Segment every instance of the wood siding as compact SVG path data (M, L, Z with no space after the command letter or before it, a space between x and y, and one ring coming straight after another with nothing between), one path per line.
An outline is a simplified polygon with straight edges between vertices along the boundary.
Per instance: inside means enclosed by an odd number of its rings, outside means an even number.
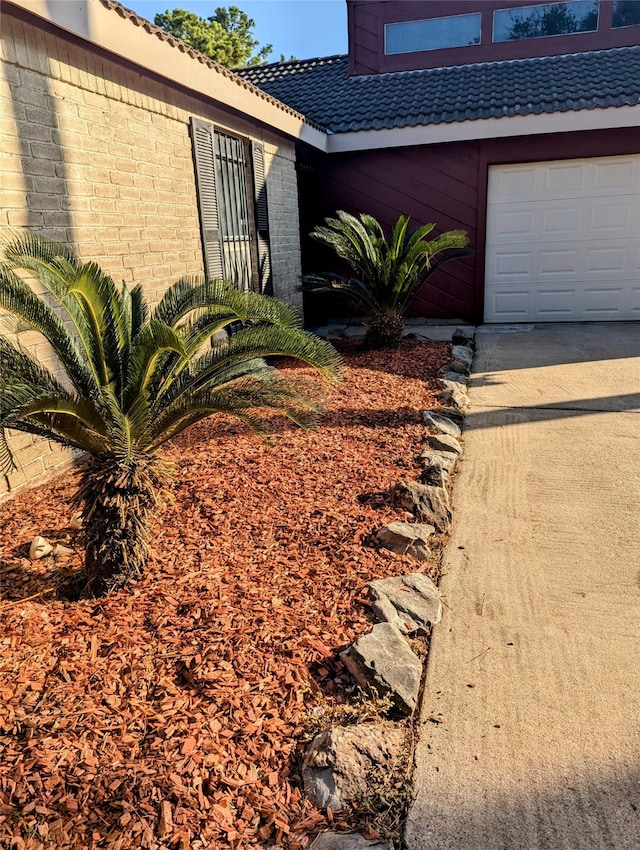
M341 208L353 213L368 212L390 228L401 214L409 214L416 223L436 222L437 232L453 229L465 229L476 252L475 257L451 263L442 268L413 303L413 313L435 318L453 318L481 322L483 315L487 177L490 165L640 153L640 138L635 128L442 144L323 156L300 150L301 229L303 236L303 267L305 272L330 267L331 258L304 236L324 217Z
M378 219L389 230L401 214L409 215L415 223L435 222L437 232L453 229L467 230L472 246L476 244L477 211L479 184L480 147L478 143L457 143L424 148L418 147L334 155L315 162L315 179L312 184L309 177L300 184L302 213L302 230L305 234L326 215L341 209L354 213L367 212ZM421 315L468 318L474 308L475 266L473 259L465 259L445 266L415 302L414 310ZM307 242L303 254L303 265L311 272L313 264L322 263L324 268L329 259Z
M640 42L640 25L611 29L612 0L600 0L600 13L598 31L543 38L532 38L492 44L493 11L535 4L551 0L451 0L445 4L440 0L395 0L389 3L382 0L347 0L349 24L349 73L357 75L450 66L481 62L496 61L571 53L634 45ZM482 30L481 43L473 46L391 55L384 55L384 24L469 13L477 11L482 13Z

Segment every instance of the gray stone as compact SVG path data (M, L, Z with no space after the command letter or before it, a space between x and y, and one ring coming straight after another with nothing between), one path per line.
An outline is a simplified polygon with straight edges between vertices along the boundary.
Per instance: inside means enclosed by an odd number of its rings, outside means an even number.
M418 573L412 573L407 575L373 581L368 586L374 601L373 609L382 620L392 623L402 634L426 633L430 626L439 622L442 615L442 606L439 592L435 584L425 575Z
M444 434L439 434L437 435L430 435L425 438L425 444L431 449L435 451L453 453L458 455L462 453L463 449L461 444L455 437Z
M437 431L437 432L447 434L451 436L457 437L461 435L461 427L449 418L435 412L426 410L421 413L425 424Z
M432 556L427 544L428 539L435 531L434 525L415 523L394 522L385 526L378 531L376 536L379 543L385 548L397 553L410 555L421 561L427 560Z
M461 361L470 367L473 361L474 353L473 349L464 345L454 345L452 348L452 358Z
M449 474L442 466L435 464L425 466L418 477L419 483L427 485L442 488L446 486L449 478Z
M30 560L38 560L47 556L53 552L53 546L44 538L40 536L36 536L31 543L29 551L29 556Z
M422 662L411 650L406 640L395 626L387 622L375 624L372 631L360 638L340 656L349 671L361 686L375 689L380 696L390 695L398 709L407 714L411 714L416 708L422 673Z
M453 470L457 461L458 455L451 452L442 452L428 449L423 451L419 457L420 462L424 468L435 467L442 469L445 477L448 477Z
M457 408L453 407L440 406L436 412L451 419L461 426L464 422L464 415Z
M465 411L470 405L469 397L463 392L457 389L446 388L442 390L437 396L438 400L445 404L452 404Z
M432 524L441 532L445 532L449 529L451 521L451 512L447 492L445 488L423 484L417 481L401 481L394 487L394 495L401 506L407 510L412 511L413 515L420 521Z
M469 376L454 372L444 372L441 376L442 380L457 384L461 390L465 390L467 388L469 380Z
M467 386L466 382L456 381L452 381L442 377L439 381L441 387L445 390L450 390L453 392L460 392L466 394Z
M308 850L370 850L392 850L392 845L381 839L365 839L363 836L356 833L341 833L327 832L318 836Z
M469 326L467 327L460 327L456 328L452 335L452 341L454 346L463 345L473 347L475 343L475 326Z
M448 363L441 369L441 373L449 372L453 372L461 374L467 376L470 374L470 367L466 363L458 359L454 359Z
M392 772L400 765L405 742L406 732L403 725L387 721L378 723L349 726L336 726L318 735L312 742L303 763L302 773L306 796L316 805L322 808L330 807L334 812L341 811L351 804L367 800L370 795L370 778L378 773L386 774Z

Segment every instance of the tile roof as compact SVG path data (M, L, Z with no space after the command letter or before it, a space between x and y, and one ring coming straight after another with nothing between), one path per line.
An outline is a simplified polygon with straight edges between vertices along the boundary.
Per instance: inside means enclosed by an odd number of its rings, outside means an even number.
M640 103L640 46L635 46L567 55L474 64L462 66L349 77L347 56L335 56L313 60L293 61L243 69L236 73L333 133L459 122L478 119L636 105Z

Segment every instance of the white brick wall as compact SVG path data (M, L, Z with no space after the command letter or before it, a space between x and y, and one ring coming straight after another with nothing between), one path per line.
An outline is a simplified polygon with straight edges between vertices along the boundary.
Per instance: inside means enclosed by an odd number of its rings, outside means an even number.
M96 261L117 280L143 284L151 301L157 300L168 285L184 274L203 273L203 260L189 127L190 116L205 119L232 133L262 141L265 147L274 294L300 306L300 246L294 145L243 120L232 118L195 98L11 16L4 8L2 17L0 77L0 172L2 183L0 230L27 228L72 245L83 259ZM68 455L42 441L18 435L11 441L21 468L4 481L0 475L0 495L37 480L68 460ZM28 344L22 333L21 344Z

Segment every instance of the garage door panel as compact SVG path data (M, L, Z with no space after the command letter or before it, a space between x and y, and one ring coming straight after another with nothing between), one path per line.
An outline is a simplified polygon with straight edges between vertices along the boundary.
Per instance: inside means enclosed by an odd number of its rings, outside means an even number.
M640 287L640 155L508 166L491 167L488 190L485 295L485 317L487 321L617 320L640 317L638 294Z
M513 204L494 204L489 207L493 214L487 222L487 245L512 244L513 238L541 241L565 241L570 238L590 240L617 238L627 238L635 242L640 231L640 199L636 200L626 195L623 199L599 198L584 198L568 203L566 199L534 204L530 202Z
M606 191L613 190L617 193L631 189L633 194L633 185L637 186L638 176L640 165L637 158L629 157L627 158L616 158L616 161L603 159L593 163L592 167L594 171L594 185L596 189Z
M584 293L584 313L590 318L596 320L601 320L610 317L617 318L624 309L624 300L625 292L622 287L615 288L615 287L602 285L585 288Z
M568 288L554 287L553 289L541 287L537 292L537 312L543 317L555 320L571 320L574 316L576 305L576 287Z

